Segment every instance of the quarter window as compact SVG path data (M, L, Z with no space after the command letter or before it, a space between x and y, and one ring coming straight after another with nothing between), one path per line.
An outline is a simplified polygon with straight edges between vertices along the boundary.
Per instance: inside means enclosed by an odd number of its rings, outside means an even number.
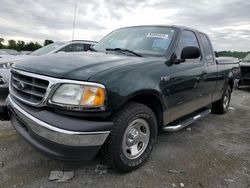
M206 35L202 34L200 34L201 41L204 49L206 58L208 62L214 62L213 50L212 49L211 44L208 39Z

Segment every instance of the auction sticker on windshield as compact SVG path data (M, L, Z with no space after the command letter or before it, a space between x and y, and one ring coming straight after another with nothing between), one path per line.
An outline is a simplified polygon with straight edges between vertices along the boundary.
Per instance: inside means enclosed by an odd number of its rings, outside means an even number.
M167 39L168 38L168 34L160 33L148 33L147 36L149 38L156 38Z

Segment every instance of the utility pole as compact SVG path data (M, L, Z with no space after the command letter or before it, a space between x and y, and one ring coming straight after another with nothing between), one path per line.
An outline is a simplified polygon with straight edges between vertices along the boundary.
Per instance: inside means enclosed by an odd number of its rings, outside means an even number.
M74 31L75 33L75 29L76 15L76 11L77 5L75 1L74 17L73 24L72 37L72 42L74 39L74 33L75 35Z

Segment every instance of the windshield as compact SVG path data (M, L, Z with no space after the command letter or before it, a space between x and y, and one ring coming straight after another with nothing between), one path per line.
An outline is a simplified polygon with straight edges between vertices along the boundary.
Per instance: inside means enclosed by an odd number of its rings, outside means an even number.
M165 54L169 47L175 33L175 29L167 27L147 26L140 27L136 27L126 28L119 29L113 32L104 38L97 44L92 48L95 50L104 52L108 49L117 48L130 50L138 54L145 55L161 56Z
M243 62L250 62L250 52L243 60Z
M29 54L32 55L38 55L36 56L48 54L50 52L66 44L65 42L57 42L50 44L35 51Z

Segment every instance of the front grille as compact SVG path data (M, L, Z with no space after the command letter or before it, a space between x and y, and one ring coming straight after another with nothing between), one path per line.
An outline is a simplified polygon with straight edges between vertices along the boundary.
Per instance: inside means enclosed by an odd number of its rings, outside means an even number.
M250 66L248 67L241 67L241 76L246 77L250 77Z
M15 98L15 96L20 99L26 102L33 104L38 104L42 102L46 94L46 91L48 87L49 83L49 81L34 77L25 75L16 71L12 71L11 74L11 83L10 85L11 89L11 93Z

